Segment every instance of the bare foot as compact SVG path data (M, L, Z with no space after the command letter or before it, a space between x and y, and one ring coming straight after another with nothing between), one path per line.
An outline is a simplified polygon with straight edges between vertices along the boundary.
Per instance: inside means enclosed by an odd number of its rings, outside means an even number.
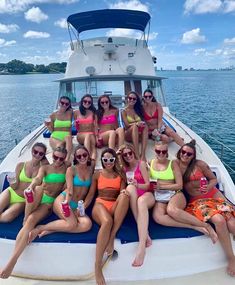
M227 272L230 276L235 277L235 257L229 261L227 268Z
M95 274L96 284L99 285L106 285L106 283L103 275L101 266L95 266Z
M218 240L218 236L217 233L216 233L211 225L206 223L206 228L209 234L209 236L211 239L214 245Z
M135 258L132 264L133 267L137 267L142 266L143 262L144 262L145 254L145 250L141 251L137 251L136 257Z
M53 231L43 230L45 231L41 231L38 235L39 239L40 238L47 235L51 233L53 233Z
M114 248L114 241L112 240L110 240L106 248L105 253L109 256L113 254Z
M32 242L34 240L35 240L38 235L39 235L40 231L38 228L36 228L34 229L29 232L28 239L28 244Z
M145 243L146 248L150 247L152 245L152 241L149 235L148 234L146 241L146 245Z
M5 268L3 268L0 272L0 278L5 279L7 279L11 274L16 263L16 261L12 261L8 263Z

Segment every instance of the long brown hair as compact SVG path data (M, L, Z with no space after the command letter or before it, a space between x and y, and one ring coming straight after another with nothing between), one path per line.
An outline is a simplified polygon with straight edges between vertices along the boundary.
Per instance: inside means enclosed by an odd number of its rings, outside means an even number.
M87 152L88 155L87 166L90 166L91 165L91 161L90 154L88 150L85 146L81 145L80 145L76 146L76 147L74 151L74 157L73 164L75 165L79 163L76 157L76 152L81 149L82 149Z
M194 169L197 162L196 155L196 142L193 138L189 143L186 143L182 146L181 147L177 153L176 156L179 160L181 159L180 157L182 149L186 146L191 148L193 151L194 152L193 157L190 162L183 176L183 182L185 183L189 181L190 176Z
M109 148L107 148L103 150L101 154L101 163L103 168L105 168L104 164L102 160L102 156L103 157L105 153L110 153L115 159L114 167L113 170L125 181L126 181L126 177L123 171L120 166L118 161L118 157L116 153L113 149Z

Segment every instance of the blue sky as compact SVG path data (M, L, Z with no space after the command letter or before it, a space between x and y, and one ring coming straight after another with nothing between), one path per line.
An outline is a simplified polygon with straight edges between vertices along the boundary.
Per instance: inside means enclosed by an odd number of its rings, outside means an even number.
M119 8L139 10L149 12L151 16L151 25L149 45L152 55L157 56L157 68L175 69L177 65L181 65L185 68L217 68L235 66L235 0L120 0L101 0L97 1L91 0L0 0L0 63L5 63L13 59L17 59L34 64L48 64L52 62L67 61L69 53L69 37L65 19L71 14L90 10L112 8ZM108 34L117 35L131 35L130 31L122 30L111 30ZM82 36L89 36L86 32Z

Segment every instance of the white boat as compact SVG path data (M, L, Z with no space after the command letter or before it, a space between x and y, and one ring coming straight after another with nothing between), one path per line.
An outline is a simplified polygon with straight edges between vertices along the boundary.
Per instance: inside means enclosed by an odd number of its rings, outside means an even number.
M147 87L152 89L156 97L163 107L165 121L187 142L194 138L197 143L198 158L206 161L217 176L219 188L231 202L235 203L235 187L233 182L222 162L206 142L187 126L173 116L166 104L162 86L163 78L156 76L154 65L155 58L153 58L148 47L148 36L150 21L150 14L140 11L107 9L74 14L68 17L68 27L71 37L71 53L64 78L58 80L60 86L58 98L63 95L72 96L74 109L83 94L90 93L96 101L98 96L105 93L109 94L114 104L122 109L124 100L124 94L133 89L141 94ZM221 268L226 266L226 259L219 243L213 245L209 238L192 230L164 227L150 223L150 233L153 239L153 244L147 251L144 265L136 269L131 266L137 246L137 234L135 222L128 217L121 229L115 242L115 249L118 253L118 257L109 261L104 268L104 274L107 281L122 281L158 279L189 275ZM94 225L93 231L86 234L52 234L37 240L27 247L14 268L13 275L27 278L51 280L83 280L94 278L95 242L97 229ZM13 171L17 162L29 160L31 145L36 142L42 142L46 144L49 150L47 156L50 160L51 151L48 138L48 132L43 125L27 136L9 153L0 165L0 186L2 190L5 186L7 172ZM16 232L20 227L20 218L8 225L0 225L0 269L7 261L14 248ZM124 28L141 31L141 39L107 36L80 40L80 34L85 31L103 28ZM172 141L169 146L170 157L174 158L179 147ZM147 158L154 157L153 142L149 142L147 150ZM74 146L77 142L74 136L73 140ZM71 36L75 34L75 41ZM232 247L235 251L235 243Z

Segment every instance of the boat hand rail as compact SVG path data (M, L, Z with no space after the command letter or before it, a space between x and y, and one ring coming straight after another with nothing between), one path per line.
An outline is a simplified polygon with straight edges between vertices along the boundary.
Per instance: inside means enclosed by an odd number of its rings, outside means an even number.
M201 126L200 128L196 125L192 123L191 124L190 128L193 129L193 128L196 129L197 132L201 132L202 134L216 142L220 147L221 148L220 153L220 158L224 165L229 169L232 174L235 174L235 169L234 169L224 161L223 157L224 153L224 150L226 150L230 153L235 157L235 151L219 140L211 135L207 132L206 131L201 129Z
M46 127L44 124L30 139L22 148L19 153L18 157L20 157L25 149L26 148L34 142L39 135L46 129Z

